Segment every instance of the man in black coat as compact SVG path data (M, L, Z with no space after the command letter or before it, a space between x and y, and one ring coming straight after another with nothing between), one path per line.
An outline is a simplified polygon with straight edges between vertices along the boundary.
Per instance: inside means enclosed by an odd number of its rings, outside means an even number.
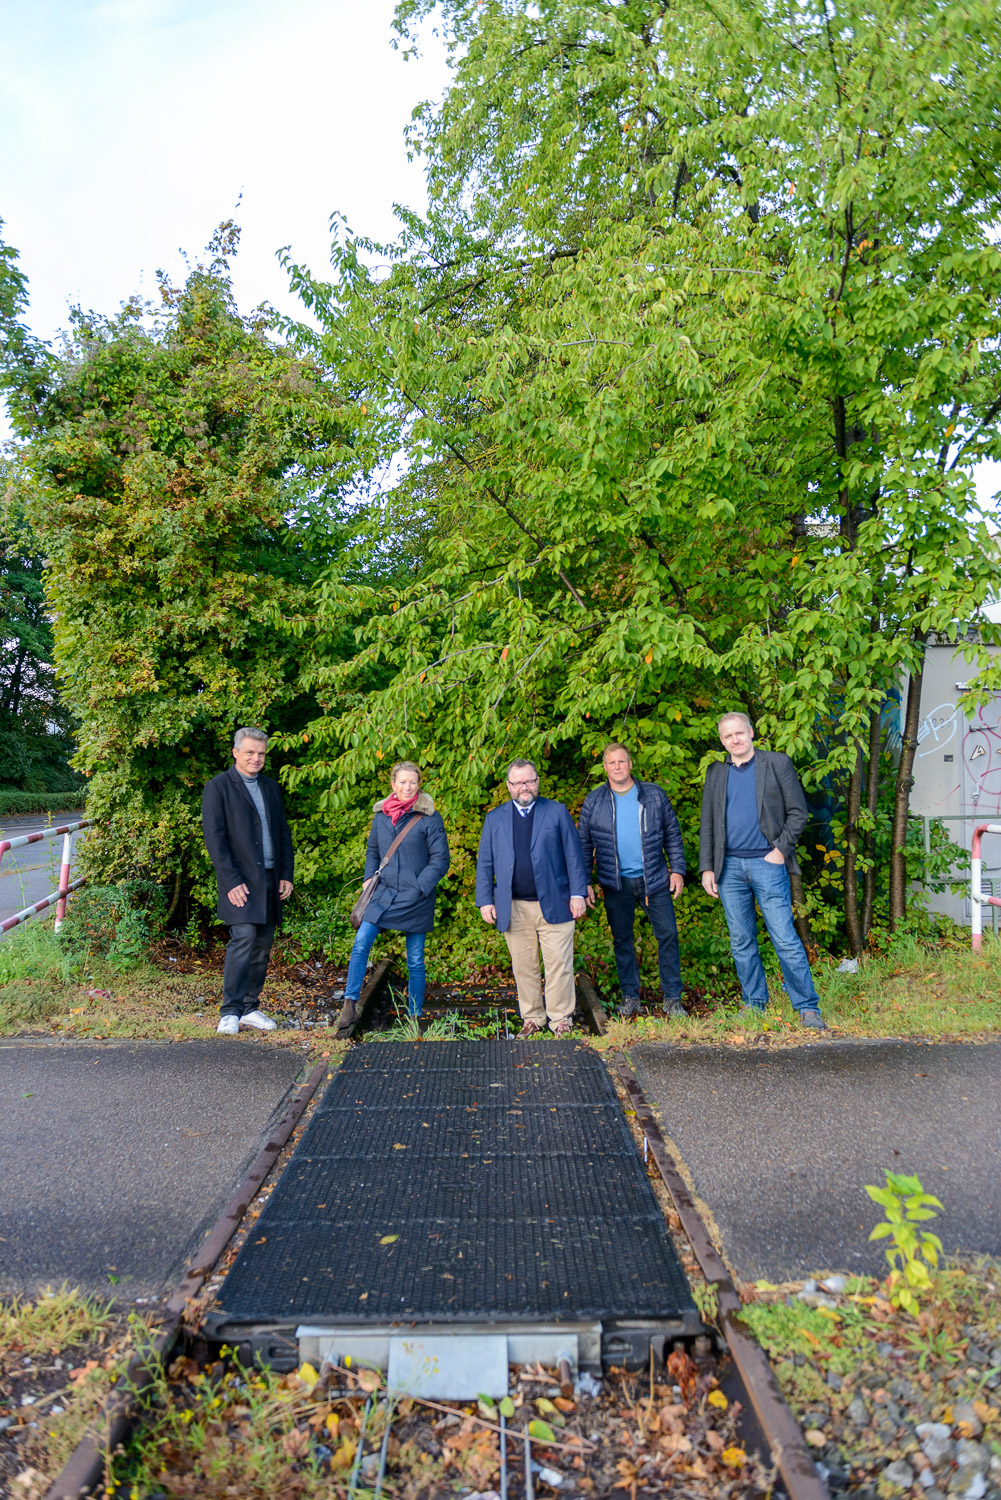
M791 760L785 754L754 749L754 729L747 715L732 712L719 719L719 735L728 757L708 767L702 803L699 855L703 886L708 896L721 899L745 1008L763 1013L770 997L758 946L755 899L780 964L785 987L803 1026L825 1031L809 963L793 921L789 871L799 872L795 849L809 818L806 800Z
M611 932L620 989L619 1017L628 1018L640 1014L639 972L633 931L637 904L646 912L657 940L663 1014L671 1018L684 1017L677 926L673 903L683 890L686 865L679 823L667 793L658 786L632 777L632 759L624 746L612 742L602 752L606 781L586 796L579 819L579 835L589 878L594 863ZM594 904L594 890L588 885L588 902Z
M223 998L218 1033L235 1036L241 1026L266 1031L274 1029L276 1023L256 1008L269 962L274 933L281 920L282 903L291 895L294 860L291 836L279 787L274 780L261 774L267 750L267 737L260 729L242 728L235 733L233 749L234 767L212 779L204 789L202 805L203 835L218 880L218 918L229 927L223 979Z

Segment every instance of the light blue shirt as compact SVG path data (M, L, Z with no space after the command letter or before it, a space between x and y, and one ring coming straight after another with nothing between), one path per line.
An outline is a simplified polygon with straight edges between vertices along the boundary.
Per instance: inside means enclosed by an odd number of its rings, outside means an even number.
M620 793L613 790L615 813L616 843L621 876L637 878L644 874L640 820L639 790L635 782L628 792Z

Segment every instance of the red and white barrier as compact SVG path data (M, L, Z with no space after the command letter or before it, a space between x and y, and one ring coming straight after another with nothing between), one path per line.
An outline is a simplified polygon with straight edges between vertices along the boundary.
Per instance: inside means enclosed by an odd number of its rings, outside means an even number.
M58 890L0 923L0 932L6 932L56 903L55 930L59 929L64 919L68 894L85 884L86 877L81 877L71 883L69 878L72 855L72 836L76 831L93 826L93 820L84 819L74 823L0 841L0 865L7 850L63 836L63 847Z
M984 833L1001 834L1001 824L985 824L977 827L974 832L971 845L972 951L979 954L982 950L983 908L985 904L1001 907L1001 898L982 895L982 875L981 840Z

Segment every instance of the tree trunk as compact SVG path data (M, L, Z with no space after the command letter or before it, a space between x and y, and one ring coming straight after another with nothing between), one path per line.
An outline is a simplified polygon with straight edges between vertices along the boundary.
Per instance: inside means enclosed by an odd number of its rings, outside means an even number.
M806 914L805 893L801 873L789 871L789 875L795 927L803 945L810 963L815 963L818 953L817 944Z
M853 741L855 749L855 759L848 787L844 868L844 900L845 920L849 946L852 956L858 957L863 948L863 936L859 910L858 867L859 839L859 817L861 809L863 778L863 754L861 742L857 738Z
M863 853L866 863L866 867L863 879L863 895L861 917L861 928L863 944L867 942L872 922L875 901L876 883L875 849L876 819L878 803L881 730L881 710L877 708L871 712L869 729L865 803L870 820L863 839Z
M889 900L889 918L891 931L906 917L907 882L905 852L910 795L913 785L913 769L917 743L926 637L924 633L916 639L921 652L910 678L902 737L901 754L896 776L891 841Z

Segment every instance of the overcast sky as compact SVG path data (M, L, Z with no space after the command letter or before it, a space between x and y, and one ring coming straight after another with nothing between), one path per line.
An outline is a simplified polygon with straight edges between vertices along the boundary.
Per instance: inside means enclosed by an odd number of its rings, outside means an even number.
M379 237L393 235L393 201L424 207L422 171L407 161L402 131L419 100L440 97L446 77L442 50L431 36L422 60L406 62L391 46L392 0L85 0L0 0L3 40L0 68L0 208L6 243L17 248L30 283L32 331L48 339L63 325L71 302L110 313L135 290L154 294L157 268L184 277L180 247L196 258L219 222L235 214L244 231L234 279L241 308L283 300L286 281L274 253L284 244L321 271L327 261L329 215L339 209L355 229Z
M197 258L218 222L235 214L244 232L233 276L239 304L246 311L263 299L294 312L275 253L284 244L318 271L326 265L330 213L340 210L354 229L377 238L394 235L393 202L422 209L426 203L421 169L407 160L402 131L419 100L440 98L446 79L443 50L429 32L421 60L406 62L391 48L393 0L0 0L0 208L6 243L17 248L31 287L30 327L46 340L65 324L70 303L109 313L136 290L153 296L158 267L180 280L186 270L179 249ZM983 501L1001 486L1001 465L984 465L977 479Z

